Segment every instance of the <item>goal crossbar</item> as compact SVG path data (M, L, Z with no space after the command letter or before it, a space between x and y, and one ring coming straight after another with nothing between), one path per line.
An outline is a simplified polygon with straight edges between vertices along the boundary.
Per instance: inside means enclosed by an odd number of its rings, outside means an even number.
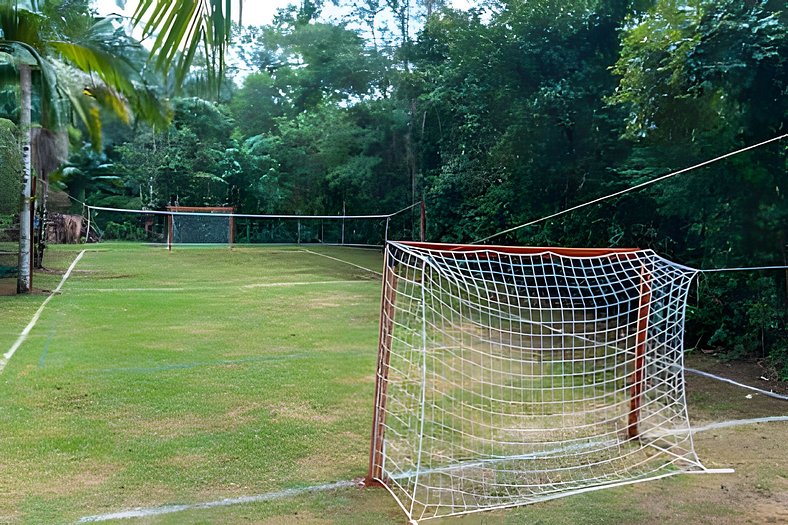
M521 246L457 244L410 241L396 241L398 245L413 247L421 250L441 252L445 256L455 253L465 254L470 253L478 253L480 257L496 257L500 254L529 255L542 254L546 255L550 254L577 257L594 257L615 254L635 253L641 250L637 248L583 248L561 247L541 247Z

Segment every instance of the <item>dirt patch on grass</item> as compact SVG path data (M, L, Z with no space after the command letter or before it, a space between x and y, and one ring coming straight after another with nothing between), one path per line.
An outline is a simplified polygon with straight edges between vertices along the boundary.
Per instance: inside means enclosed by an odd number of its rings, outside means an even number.
M270 415L275 420L282 418L294 419L300 421L313 422L325 424L331 424L341 420L341 415L327 411L319 411L312 407L307 403L303 401L295 401L288 403L280 402L266 405Z
M18 476L14 478L14 482L6 485L0 478L0 486L4 486L3 500L6 505L9 501L15 505L31 495L50 497L72 496L82 492L93 492L98 487L105 485L113 476L122 471L123 467L119 464L102 462L95 460L83 460L64 464L58 471L44 470L38 465L20 463L8 467L10 473L26 472L25 476Z
M367 447L360 447L352 445L368 439L368 436L360 436L351 432L342 432L338 434L342 448L333 448L329 450L320 450L296 460L297 470L306 483L312 483L317 484L322 483L326 480L335 480L339 472L351 471L364 463L367 459ZM326 462L327 457L332 459Z
M640 500L640 504L652 518L648 523L705 523L722 525L776 523L788 523L788 463L784 449L785 439L788 435L788 423L773 423L707 432L696 435L695 441L698 454L707 467L732 467L737 471L733 474L719 474L692 476L681 476L663 483L643 484L642 488L647 491Z
M134 436L154 436L166 439L170 439L200 433L209 433L227 431L231 431L250 423L256 418L254 412L261 407L255 403L250 403L232 408L223 414L201 415L192 414L144 419L136 417L127 417L122 419L128 422L134 421L138 424L131 428L124 428L122 432L127 432Z
M203 465L209 462L208 458L201 454L186 454L173 456L162 461L162 464L173 466L180 468L195 468L196 466Z
M296 511L291 514L267 518L254 522L260 525L280 525L303 524L317 525L334 523L333 521L325 518L319 517L311 512L300 510L301 511Z
M357 306L367 299L366 296L362 296L355 294L338 292L328 294L320 294L308 299L304 304L306 308L310 309L333 308L344 308Z
M710 356L696 353L686 357L686 366L704 371L754 387L784 395L788 395L788 381L779 381L774 372L760 360L730 361L722 361Z
M111 477L122 470L120 466L106 463L90 462L89 464L81 463L77 471L62 477L58 480L48 485L45 491L55 495L66 495L87 490L91 490L108 482Z
M342 306L341 304L337 303L319 300L309 301L309 308L337 308Z
M694 426L704 423L747 418L763 417L788 414L788 401L772 398L750 390L709 378L687 373L687 393L691 420ZM760 369L756 363L722 363L711 358L694 356L686 361L688 366L759 388L783 393L788 387L785 382L773 381L757 383Z

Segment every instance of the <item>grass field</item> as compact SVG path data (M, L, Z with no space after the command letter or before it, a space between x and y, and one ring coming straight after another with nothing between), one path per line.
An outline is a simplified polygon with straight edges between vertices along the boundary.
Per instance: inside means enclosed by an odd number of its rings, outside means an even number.
M356 479L365 475L368 456L380 292L381 253L371 250L264 247L225 249L181 248L171 252L145 245L91 245L60 293L50 301L33 331L0 374L0 523L75 523L81 518L132 509L217 501ZM788 523L788 463L785 452L788 423L773 423L711 431L696 436L697 450L708 467L734 466L738 473L725 476L683 476L515 509L444 520L434 523L602 523ZM115 523L403 523L403 515L385 490L347 487L262 501L121 520ZM751 400L734 387L691 378L689 394L693 422L720 421L737 417L786 414L787 403L756 396ZM0 353L10 348L43 300L43 293L24 297L0 297ZM56 247L48 264L59 271L36 275L36 288L53 289L81 247Z

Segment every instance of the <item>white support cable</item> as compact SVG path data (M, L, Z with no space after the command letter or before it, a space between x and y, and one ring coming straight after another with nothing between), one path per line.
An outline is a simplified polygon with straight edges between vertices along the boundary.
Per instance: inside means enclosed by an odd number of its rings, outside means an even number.
M87 207L87 220L88 218L86 233L85 242L87 245L90 241L91 218L90 208L88 207Z
M701 269L697 271L700 273L732 272L739 271L756 271L779 270L788 270L788 265L777 265L775 266L764 266L742 267L731 267L721 268Z
M277 214L249 214L217 212L199 212L152 210L139 210L87 205L88 208L93 210L102 211L148 215L158 215L173 216L171 215L192 216L224 217L263 219L345 219L349 220L358 219L384 219L389 218L405 210L403 210L390 214L348 215L299 215Z
M86 205L86 203L74 197L68 193L64 191L62 193L66 195L67 198L75 202L84 206ZM36 176L37 181L42 183L43 184L48 184L48 181L43 178L44 177Z
M419 201L401 209L389 215L388 217L392 217L402 213L411 209L421 204L421 202Z
M696 375L720 381L757 392L763 395L777 399L788 401L788 396L744 384L730 379L692 368L685 368L686 371Z
M577 205L557 212L541 218L533 220L517 226L512 227L489 236L473 241L472 244L478 244L500 236L577 210L629 192L637 190L664 180L717 162L742 153L788 137L788 133L725 154L689 167L657 177L653 179Z
M386 218L390 218L409 210L419 205L421 202L417 202L389 214L357 215L325 215L321 216L313 215L276 215L254 214L239 214L235 213L231 214L211 213L208 215L215 216L232 215L233 217L246 218L310 218L336 219L339 218L343 219ZM184 212L155 210L136 210L94 206L90 205L85 202L74 197L68 193L64 192L67 198L85 207L103 211L130 212L130 213L151 214L190 213L197 216L200 212ZM40 177L36 178L41 182L46 182Z

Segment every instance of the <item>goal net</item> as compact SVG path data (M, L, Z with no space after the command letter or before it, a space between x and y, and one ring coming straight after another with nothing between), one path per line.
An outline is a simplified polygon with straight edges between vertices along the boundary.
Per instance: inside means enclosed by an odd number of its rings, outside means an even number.
M167 206L165 210L144 210L126 209L98 206L86 206L86 221L99 240L118 241L141 241L158 244L165 243L169 246L190 244L309 244L339 246L382 247L390 235L395 235L399 238L412 238L423 235L424 221L424 209L418 203L393 213L369 215L272 215L235 213L233 207L201 207Z
M233 213L235 208L229 207L197 207L167 206L166 209L171 212L167 217L168 231L168 245L179 244L232 244L234 240L235 227Z
M469 246L397 242L387 244L372 441L368 481L385 485L412 521L518 505L684 472L705 471L694 450L687 413L683 368L683 329L686 298L695 270L672 263L647 250L528 248Z

